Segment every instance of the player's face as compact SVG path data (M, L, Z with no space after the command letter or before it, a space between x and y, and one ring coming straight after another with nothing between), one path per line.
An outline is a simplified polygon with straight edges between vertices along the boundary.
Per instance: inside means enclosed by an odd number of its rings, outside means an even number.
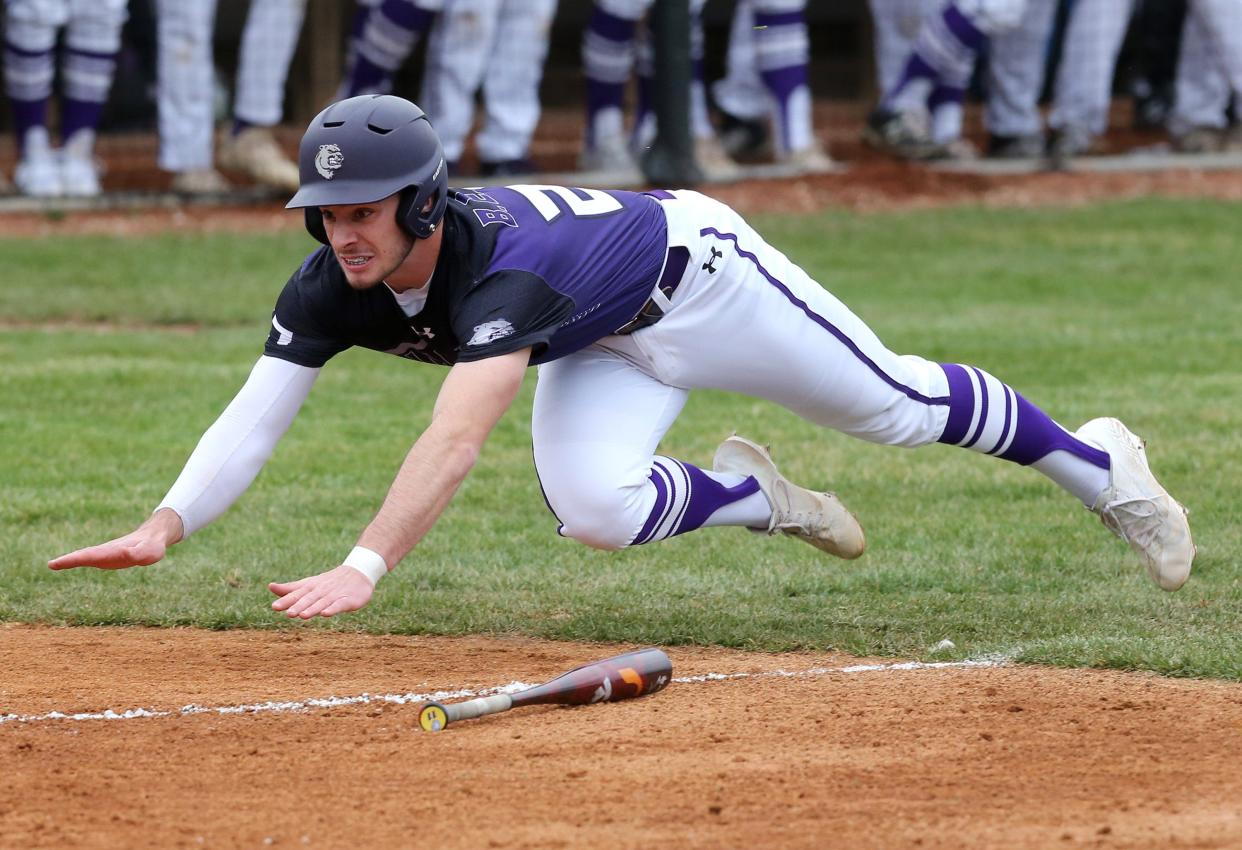
M395 216L400 196L393 195L380 201L365 204L324 206L320 208L326 233L331 246L350 286L358 290L368 289L384 281L404 263L416 241L398 226Z

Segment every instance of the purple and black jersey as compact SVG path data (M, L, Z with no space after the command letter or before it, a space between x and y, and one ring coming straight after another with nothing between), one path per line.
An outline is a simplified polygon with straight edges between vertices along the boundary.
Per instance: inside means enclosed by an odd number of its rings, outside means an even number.
M357 292L348 285L332 251L324 247L310 255L279 296L264 354L315 368L339 352L355 345L444 366L532 348L532 365L563 357L615 332L632 319L651 295L667 254L667 224L658 200L643 194L546 186L522 185L451 192L445 217L441 253L422 309L408 317L385 285Z

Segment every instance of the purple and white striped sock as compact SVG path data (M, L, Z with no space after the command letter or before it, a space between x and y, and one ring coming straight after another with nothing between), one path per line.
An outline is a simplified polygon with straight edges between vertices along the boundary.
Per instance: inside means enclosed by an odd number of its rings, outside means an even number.
M949 385L949 415L939 442L958 446L1036 468L1090 506L1109 483L1110 458L1106 452L1080 440L1011 388L988 373L975 367L941 363Z
M766 528L770 522L771 508L755 479L734 474L706 471L692 465L662 456L655 456L649 477L656 490L656 501L649 516L631 544L636 545L664 539L702 527L728 525Z
M361 32L356 42L356 51L345 94L350 97L363 94L386 94L392 89L393 76L434 22L436 12L420 7L410 0L385 0L378 8L371 10L361 23Z
M810 119L810 97L808 83L809 38L803 10L799 8L781 12L754 11L754 40L757 63L761 79L775 103L776 132L780 149L786 152L805 148L814 142Z
M882 100L883 107L895 111L906 111L926 108L928 99L939 84L964 89L986 36L954 2L950 2L941 15L926 18L901 76L893 88Z
M83 146L89 151L113 82L117 52L94 52L68 47L64 56L64 97L61 120L61 135L67 146Z
M51 95L55 69L52 49L41 49L19 46L10 41L5 44L4 60L5 89L12 103L14 129L20 150L24 148L28 133L33 129L45 128L48 101Z
M582 47L582 60L587 89L587 112L586 139L588 147L593 144L597 136L623 134L623 109L624 91L633 70L637 21L619 17L609 13L596 4L585 32Z

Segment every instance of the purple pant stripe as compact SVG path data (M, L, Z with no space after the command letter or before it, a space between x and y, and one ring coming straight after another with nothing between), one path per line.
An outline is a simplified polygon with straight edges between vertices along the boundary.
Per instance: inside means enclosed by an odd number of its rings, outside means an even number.
M945 373L949 388L950 410L945 428L939 440L943 443L955 445L963 441L967 434L973 410L973 392L969 374L965 368L956 364L939 364Z
M100 52L83 50L79 48L70 47L66 47L66 54L100 60L114 60L117 56L119 51Z
M32 58L50 55L54 51L50 50L31 50L25 49L17 45L7 39L4 43L5 49L19 56Z
M886 373L857 346L846 334L823 317L813 312L809 306L795 296L784 284L769 273L758 260L757 256L741 248L735 234L722 233L714 228L705 228L700 231L700 236L712 235L720 239L732 242L738 255L744 257L753 264L763 277L809 318L826 330L845 346L878 377L890 386L915 401L930 405L949 405L950 397L928 397L911 388L904 385Z
M979 381L980 395L980 413L977 427L963 447L970 448L974 446L981 437L987 422L989 399L983 372L973 367L969 367Z
M974 51L978 51L985 39L985 35L972 23L968 17L958 9L953 2L944 11L943 18L948 29L959 41L962 45Z
M649 541L666 514L669 502L669 490L665 477L668 473L654 465L648 477L656 488L656 500L646 521L634 539L635 544L645 543Z

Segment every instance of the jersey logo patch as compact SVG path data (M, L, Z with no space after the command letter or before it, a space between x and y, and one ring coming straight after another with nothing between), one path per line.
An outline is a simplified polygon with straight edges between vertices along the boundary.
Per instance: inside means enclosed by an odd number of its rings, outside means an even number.
M334 176L335 172L343 166L343 155L338 145L334 144L321 145L314 161L316 170L324 179L331 180Z
M466 346L479 346L512 335L515 329L511 323L505 319L501 318L483 323L474 327L472 336Z

